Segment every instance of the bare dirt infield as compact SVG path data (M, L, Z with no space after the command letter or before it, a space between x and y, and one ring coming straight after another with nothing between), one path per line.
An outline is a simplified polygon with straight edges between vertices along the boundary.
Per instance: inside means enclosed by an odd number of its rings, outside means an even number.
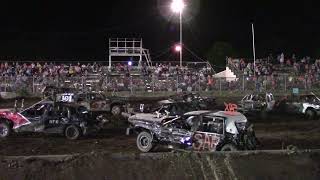
M79 140L73 141L66 140L64 137L56 135L32 134L24 134L14 135L6 139L0 139L0 155L36 155L59 154L87 153L90 152L108 152L112 153L123 152L134 153L138 152L135 142L135 135L126 136L125 133L128 125L124 119L121 120L110 117L113 121L99 133L88 137L84 137ZM257 137L261 143L259 149L263 150L278 149L286 149L289 145L299 149L320 149L320 120L306 120L302 117L291 115L270 114L267 118L263 119L249 117L249 121L253 122ZM30 101L26 101L26 104L31 104L37 101L35 99ZM5 103L0 103L0 107L10 104L10 101ZM238 100L239 99L235 99L234 102ZM221 105L219 109L223 108Z

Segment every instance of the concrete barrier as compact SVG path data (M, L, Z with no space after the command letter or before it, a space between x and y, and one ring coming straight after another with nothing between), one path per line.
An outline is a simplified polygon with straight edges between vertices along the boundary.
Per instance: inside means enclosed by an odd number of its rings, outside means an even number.
M3 99L13 99L17 97L17 93L13 92L0 92L0 97Z
M88 179L103 180L126 179L140 180L144 179L149 180L163 179L168 180L172 179L177 180L184 179L211 180L215 179L219 180L236 179L240 180L261 179L288 179L292 180L299 179L320 179L320 150L312 151L262 151L244 152L214 153L190 153L186 152L170 153L134 154L122 154L94 153L79 155L43 156L23 157L0 157L1 162L0 167L1 179L30 179L34 180L53 179L60 179L77 180Z

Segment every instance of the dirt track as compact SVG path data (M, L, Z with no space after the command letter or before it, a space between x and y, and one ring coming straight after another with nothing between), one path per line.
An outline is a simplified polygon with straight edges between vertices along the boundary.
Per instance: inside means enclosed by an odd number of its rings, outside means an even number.
M95 136L86 137L76 141L67 141L63 136L45 135L23 134L13 136L7 139L0 140L0 155L35 155L58 154L84 153L93 152L108 152L112 153L117 152L138 152L135 143L135 135L127 136L126 137L125 132L127 125L125 121L115 121L115 124L109 124L108 126ZM316 120L309 121L293 116L287 116L273 115L263 120L248 118L254 125L257 136L261 143L260 149L264 150L275 149L285 149L290 145L297 147L299 149L315 149L320 148L320 121Z
M37 135L29 134L13 136L7 139L0 141L0 155L35 155L58 154L86 153L91 152L138 152L135 143L135 135L127 136L125 134L125 129L126 125L124 123L114 128L106 128L96 136L86 137L76 141L67 141L63 136L45 135ZM320 148L320 125L319 121L305 121L302 119L298 120L288 121L283 121L278 122L265 120L263 121L255 120L255 126L256 134L262 145L258 148L263 150L276 149L285 149L287 146L292 145L300 149L315 149Z
M192 180L196 179L203 180L214 179L218 180L251 179L291 179L289 180L313 179L317 180L320 176L319 166L320 154L319 150L309 151L261 151L239 152L193 153L184 152L168 153L90 153L65 156L40 156L16 157L0 156L0 179L49 180L56 180L60 179L77 180L85 180L89 179L102 180L125 180L129 179L136 180L148 179L159 180L174 180L179 179Z

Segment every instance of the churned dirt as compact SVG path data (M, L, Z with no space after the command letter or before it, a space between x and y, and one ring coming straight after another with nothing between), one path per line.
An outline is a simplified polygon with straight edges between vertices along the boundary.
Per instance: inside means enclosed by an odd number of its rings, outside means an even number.
M0 139L0 155L36 155L59 154L69 154L95 152L108 152L112 153L119 152L137 153L135 134L129 136L125 135L126 129L128 125L125 119L109 118L113 121L105 127L102 131L95 135L84 137L79 140L73 141L66 140L63 136L39 134L24 134L14 135L6 139ZM259 149L265 150L276 149L287 149L288 147L302 149L320 149L320 120L306 120L302 117L293 115L272 114L263 119L249 117L249 121L253 122L256 134L261 143ZM34 99L30 101L26 101L26 106L38 101ZM8 101L5 103L0 103L0 108L13 102L8 102ZM220 102L221 109L223 107Z

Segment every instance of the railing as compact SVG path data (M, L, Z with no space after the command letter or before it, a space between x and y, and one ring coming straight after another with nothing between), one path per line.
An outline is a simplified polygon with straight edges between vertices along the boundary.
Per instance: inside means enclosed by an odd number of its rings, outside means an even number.
M273 76L261 76L256 78L245 76L240 77L233 81L227 81L226 78L212 78L211 76L195 75L187 76L189 75L154 76L143 76L139 75L135 76L128 76L122 75L112 76L87 77L57 77L53 78L27 77L0 77L0 92L15 92L25 94L41 95L41 90L46 86L50 85L60 87L69 87L78 89L80 91L99 91L112 93L123 92L127 92L133 95L139 93L150 92L148 93L165 92L174 92L191 91L195 92L212 91L218 93L222 93L226 92L233 93L241 93L250 91L287 93L292 91L292 88L298 88L302 91L315 91L320 90L320 81L319 77L314 79L302 76L296 76L280 75L272 77Z

